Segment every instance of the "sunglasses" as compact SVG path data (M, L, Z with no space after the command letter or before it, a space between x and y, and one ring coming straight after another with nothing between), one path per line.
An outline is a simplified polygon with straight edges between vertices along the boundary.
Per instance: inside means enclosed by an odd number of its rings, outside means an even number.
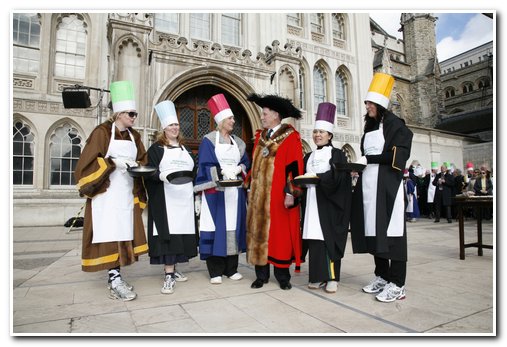
M486 174L486 172L481 172L481 174Z
M138 116L138 113L134 111L130 111L132 112L123 112L126 113L130 118L134 118Z

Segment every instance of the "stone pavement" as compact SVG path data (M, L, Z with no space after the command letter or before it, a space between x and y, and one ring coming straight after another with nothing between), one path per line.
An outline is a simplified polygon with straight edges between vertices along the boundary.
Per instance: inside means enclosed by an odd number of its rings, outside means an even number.
M140 261L131 266L122 268L122 276L134 286L139 297L128 303L109 299L106 287L106 272L84 273L80 268L81 229L68 232L63 226L13 228L12 233L12 276L11 335L123 335L127 334L142 335L238 336L292 335L355 336L373 335L406 336L454 336L458 335L497 336L497 315L495 250L485 249L482 257L477 256L477 248L466 248L466 260L459 260L458 223L435 223L431 220L422 219L415 223L407 223L409 250L406 299L390 303L379 303L373 295L363 293L361 289L373 276L373 258L367 254L352 254L350 240L342 264L341 280L337 293L329 294L322 290L311 290L307 288L308 277L307 266L303 264L301 273L292 273L292 290L282 291L273 277L262 289L251 289L250 284L255 278L254 270L241 254L239 270L245 278L237 282L224 278L222 285L211 285L204 262L196 258L177 267L190 278L187 282L177 282L174 294L160 295L163 267L150 265L147 254L140 257ZM494 222L485 220L483 238L484 244L494 244ZM475 241L475 221L466 221L466 243Z

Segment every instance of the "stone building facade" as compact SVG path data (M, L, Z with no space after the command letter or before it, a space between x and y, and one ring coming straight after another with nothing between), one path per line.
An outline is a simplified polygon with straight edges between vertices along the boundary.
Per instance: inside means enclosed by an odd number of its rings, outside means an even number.
M245 99L249 93L275 93L291 98L305 116L294 124L301 133L305 152L315 147L311 137L317 105L323 101L336 103L337 111L333 145L343 149L352 162L359 156L364 114L364 100L374 70L387 70L397 78L392 99L393 110L406 120L415 133L412 157L427 165L432 161L445 161L449 157L461 160L463 147L476 140L472 137L436 130L432 126L438 106L438 89L430 89L431 81L440 87L438 66L431 64L434 51L411 42L423 39L418 36L395 42L372 23L367 13L210 13L13 13L13 74L12 78L13 168L13 224L17 226L30 225L59 225L79 211L84 202L76 192L73 170L86 140L94 127L108 117L109 83L116 80L132 80L136 88L136 99L139 115L134 127L142 134L146 148L150 146L160 125L153 108L159 101L174 100L187 145L196 151L203 135L215 128L205 101L217 93L224 93L236 117L235 133L243 138L251 150L253 133L260 127L260 109ZM91 107L85 109L63 108L62 89L76 85L90 87ZM433 16L402 16L405 31L415 33L422 21L434 32ZM418 51L424 50L424 63L417 62Z
M449 131L451 130L479 138L482 142L466 144L463 151L463 158L465 162L469 161L478 166L486 166L493 171L494 121L494 48L492 41L448 59L440 63L442 74L442 89L444 93L445 109L437 126L438 129Z

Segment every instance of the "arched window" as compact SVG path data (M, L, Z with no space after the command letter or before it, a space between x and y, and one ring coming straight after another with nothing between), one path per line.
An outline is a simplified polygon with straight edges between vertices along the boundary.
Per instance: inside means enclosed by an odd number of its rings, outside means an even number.
M240 45L240 39L241 17L241 13L226 13L222 15L221 26L221 32L222 42L229 45L238 46Z
M34 136L29 126L25 123L21 121L15 121L13 127L13 184L22 185L33 185L34 163Z
M75 185L75 179L73 174L78 160L81 154L82 140L77 130L68 123L64 123L63 125L56 129L51 136L49 141L50 161L50 185L56 186L67 185Z
M39 72L40 60L40 27L39 16L34 13L13 13L13 70L16 72L21 72L37 74Z
M348 117L347 106L347 82L346 77L341 71L337 71L335 75L336 100L336 110L337 114L344 117Z
M353 148L350 144L346 144L341 148L343 152L344 152L348 162L353 162L357 160L355 152Z
M155 30L161 32L179 34L179 13L154 13L154 24Z
M455 96L455 89L452 87L448 87L445 91L445 98L449 98Z
M61 22L58 25L56 34L55 57L55 65L54 72L55 76L70 78L81 79L85 78L86 59L87 37L86 24L82 18L75 14L70 14L61 18Z
M316 64L313 71L314 93L314 112L316 112L319 104L326 101L326 75L324 69L320 66Z
M190 13L190 34L192 38L207 40L211 40L211 17L210 13Z
M485 78L481 79L478 83L478 89L484 89L490 87L490 82L488 78Z
M300 66L298 75L299 81L299 105L301 109L304 109L306 104L305 99L305 71L303 66Z
M311 13L310 16L311 31L315 33L324 34L324 17L323 13Z
M469 83L465 83L462 88L463 94L468 93L473 91L473 87L472 83L468 82Z
M336 13L332 14L332 22L333 38L339 39L341 40L345 40L344 19L343 14L339 13Z

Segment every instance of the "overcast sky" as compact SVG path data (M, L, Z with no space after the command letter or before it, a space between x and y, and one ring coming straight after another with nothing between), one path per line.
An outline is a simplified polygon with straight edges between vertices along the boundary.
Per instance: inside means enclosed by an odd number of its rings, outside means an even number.
M494 23L492 19L480 13L450 13L433 13L438 18L436 22L437 53L439 61L443 61L451 57L493 40ZM395 37L402 38L402 33L398 32L401 12L371 12L370 17L382 27L387 32Z

